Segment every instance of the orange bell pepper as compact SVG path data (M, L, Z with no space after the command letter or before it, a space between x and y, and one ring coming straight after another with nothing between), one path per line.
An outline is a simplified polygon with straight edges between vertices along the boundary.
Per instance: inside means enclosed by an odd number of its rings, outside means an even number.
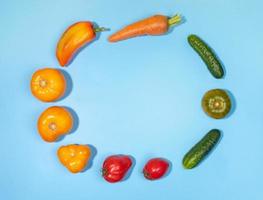
M60 161L70 172L75 173L82 172L85 168L86 167L91 156L91 148L86 145L79 145L73 144L71 145L63 146L58 149L57 154Z
M51 68L43 68L45 69L40 69L35 72L32 77L31 82L31 91L34 96L38 99L44 102L50 102L58 100L65 95L66 87L67 85L66 80L63 74L60 70Z
M65 108L58 106L54 106L47 108L40 116L38 120L38 131L43 140L47 142L53 142L57 141L60 137L65 135L69 133L72 129L73 125L73 117L69 111Z
M94 28L94 26L92 22L86 21L82 21L84 22L78 22L72 25L64 32L57 45L56 54L56 56L61 66L65 66L69 64L75 53L83 47L88 43L92 42L96 37L96 33L107 30L109 29L103 28Z

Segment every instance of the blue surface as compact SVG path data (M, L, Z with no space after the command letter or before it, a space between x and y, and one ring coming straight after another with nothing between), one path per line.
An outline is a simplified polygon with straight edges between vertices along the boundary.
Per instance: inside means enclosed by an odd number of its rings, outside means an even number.
M57 200L111 199L120 200L171 199L190 200L195 199L212 200L262 200L263 169L263 129L262 84L263 63L262 54L263 50L262 1L218 0L187 1L171 0L148 1L136 0L131 1L73 0L43 0L33 1L12 0L0 2L0 66L1 70L0 77L1 90L0 107L1 134L0 191L1 199L10 200L52 199ZM99 39L83 50L66 70L72 78L73 86L71 94L63 100L55 103L44 104L33 97L30 92L29 84L32 73L36 70L46 66L59 68L55 53L56 44L63 30L74 22L81 20L91 20L114 31L129 23L156 13L171 15L178 12L183 13L187 22L175 28L170 34L160 37L143 37L114 44L108 43L106 39L112 32L103 33ZM70 107L75 110L79 118L79 127L75 132L57 143L48 144L41 140L36 129L37 118L43 110L52 105L61 105ZM92 168L84 173L72 175L57 160L56 151L59 146L71 143L93 144L97 150ZM224 135L220 143L212 155L196 169L189 171L183 169L181 163L183 154L211 128L220 128ZM236 100L236 109L229 118L217 121L206 116L201 109L200 101L204 92L213 88L224 88L232 92ZM226 77L222 80L216 80L209 73L201 60L188 45L186 38L189 33L196 33L206 40L216 51L226 67ZM105 157L115 153L130 154L136 159L136 165L129 179L119 184L109 184L100 177L100 168ZM156 156L163 156L173 163L172 172L164 179L154 182L145 181L141 173L142 167L147 159Z

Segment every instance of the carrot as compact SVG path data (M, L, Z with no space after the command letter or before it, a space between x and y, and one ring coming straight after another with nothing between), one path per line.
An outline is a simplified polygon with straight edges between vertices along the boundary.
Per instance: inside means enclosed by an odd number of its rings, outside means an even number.
M172 26L181 22L181 18L178 14L170 18L166 16L160 15L155 15L136 22L125 27L112 35L108 38L109 42L116 42L127 39L139 36L148 35L162 35L168 32L169 28Z

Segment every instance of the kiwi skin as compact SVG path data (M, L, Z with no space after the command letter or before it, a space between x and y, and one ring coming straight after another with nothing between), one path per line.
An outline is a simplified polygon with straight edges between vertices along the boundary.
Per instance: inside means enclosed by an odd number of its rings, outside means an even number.
M229 113L231 109L232 105L231 100L229 96L225 90L221 89L212 89L205 93L204 97L202 99L202 107L205 113L209 116L215 119L221 119L226 117ZM217 104L217 108L216 106Z

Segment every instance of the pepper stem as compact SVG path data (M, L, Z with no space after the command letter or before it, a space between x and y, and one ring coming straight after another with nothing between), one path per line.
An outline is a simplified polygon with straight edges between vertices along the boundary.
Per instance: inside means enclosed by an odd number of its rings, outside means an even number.
M100 171L102 172L102 176L106 176L108 173L106 169L104 168Z
M180 23L182 20L181 16L178 14L176 14L176 15L168 19L168 22L169 26L172 26Z
M103 27L97 27L99 28L95 28L94 30L97 34L97 32L109 31L111 29Z

